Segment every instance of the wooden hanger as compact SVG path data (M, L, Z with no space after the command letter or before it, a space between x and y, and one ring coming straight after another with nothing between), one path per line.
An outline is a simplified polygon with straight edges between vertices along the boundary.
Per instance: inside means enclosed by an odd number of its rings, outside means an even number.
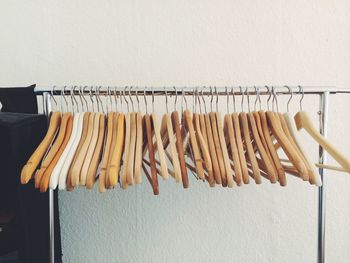
M73 159L80 140L81 138L83 126L83 121L84 113L81 113L79 117L78 123L78 127L76 131L76 135L63 164L60 173L58 182L58 186L60 190L66 190L66 181L69 168Z
M240 162L239 157L237 145L233 127L232 119L229 113L224 116L224 129L227 133L228 134L227 138L228 140L226 143L230 145L231 155L233 162L233 167L235 175L236 184L239 186L242 184L242 171Z
M127 181L128 185L130 185L134 184L134 164L135 157L136 137L136 132L137 134L136 127L137 129L136 122L136 116L135 112L132 112L130 115L130 144L128 160L127 171Z
M212 131L210 118L210 114L208 113L209 114L204 114L205 124L206 127L205 128L207 135L208 141L209 151L211 158L212 162L213 170L214 177L216 184L222 184L221 174L219 164L215 146L214 139Z
M175 142L174 128L173 127L171 119L168 113L164 113L162 121L163 122L165 123L167 135L170 147L171 157L171 161L173 166L174 172L175 181L177 182L181 182L182 178L181 177L181 170L180 165L179 156Z
M275 166L277 170L278 179L281 186L286 186L287 183L286 178L285 172L280 161L278 154L273 144L273 142L270 134L270 130L268 125L266 113L263 111L259 111L259 115L261 123L261 125L265 140L266 143L272 158Z
M73 117L71 114L68 119L66 129L65 136L59 149L52 160L48 166L45 170L40 181L40 192L46 192L49 186L50 178L53 170L61 156L66 147L68 142L70 139L72 133L73 121Z
M317 185L317 186L321 186L322 185L322 181L320 176L316 168L310 160L298 137L298 134L296 126L294 121L292 121L292 118L288 112L283 115L284 119L289 131L289 136L291 136L294 142L296 147L299 149L300 153L304 159L305 163L306 162L310 177L309 176L310 182L311 183L313 183Z
M172 124L176 138L176 148L178 153L179 161L181 172L181 178L183 185L184 189L189 187L189 183L187 171L183 146L183 141L181 132L180 121L179 115L177 111L173 111L171 115Z
M204 160L203 165L206 168L209 186L214 187L215 185L215 180L214 178L212 164L210 155L208 147L203 136L200 124L200 114L196 113L194 113L194 127L197 137L197 141L199 142L199 146Z
M136 115L136 128L137 132L136 137L135 156L134 173L134 182L139 185L142 181L142 155L143 135L142 115L142 113L141 112L137 112Z
M93 129L92 135L89 147L88 147L87 151L82 167L80 174L80 185L85 186L86 184L87 176L89 167L91 163L93 155L95 151L95 148L97 144L100 127L100 119L102 114L100 113L95 113L95 115Z
M105 182L106 188L110 188L114 187L110 184L111 180L113 181L111 177L111 173L110 172L112 160L116 157L114 155L113 157L113 152L116 146L117 140L118 126L118 122L119 114L121 113L115 112L114 117L113 115L114 120L113 121L112 136L109 154L107 165L105 178Z
M96 145L89 167L87 174L86 184L86 188L91 190L97 178L97 174L98 166L101 160L103 151L103 145L105 134L106 116L103 114L100 115L99 126L98 139Z
M124 115L123 113L119 113L117 123L116 143L111 155L112 157L109 170L109 182L110 186L114 187L118 184L120 172L121 164L122 157L124 148L125 130L125 120Z
M276 117L275 113L267 110L266 114L273 134L281 146L288 157L288 158L293 164L300 174L306 174L307 172L307 168L306 168L304 163L301 159L285 134L278 119Z
M129 112L125 114L125 144L123 158L123 167L121 180L122 184L122 188L125 189L128 187L127 170L129 159L130 149L130 145L131 125L130 114Z
M106 175L108 163L110 152L110 148L112 139L113 131L114 119L115 113L113 112L109 112L107 118L107 132L105 141L104 146L104 150L103 154L102 161L101 169L99 177L99 190L101 193L106 191Z
M243 145L242 138L240 123L238 114L235 112L233 113L232 114L232 119L234 127L236 141L237 145L238 153L242 171L242 177L244 184L248 184L249 182L249 177L248 168L245 156L244 149Z
M338 162L344 170L346 172L350 173L350 161L341 153L326 139L315 129L307 113L303 111L301 111L296 114L294 118L295 120L296 126L298 130L303 129L316 141Z
M277 171L274 166L267 153L260 138L254 116L252 112L251 112L249 113L248 114L248 118L250 125L255 144L256 144L258 151L263 163L263 165L271 183L276 183L278 175L277 176Z
M73 187L79 185L80 181L80 176L82 167L91 141L94 129L94 125L96 124L95 119L97 114L95 113L91 113L89 117L88 125L87 130L87 134L83 144L80 150L80 152L76 152L77 156L76 161L71 169L72 172L71 177L71 182ZM84 124L83 127L84 129Z
M159 194L159 190L157 172L156 164L155 159L155 155L152 137L153 137L152 132L152 121L150 116L147 112L144 116L143 124L144 126L145 137L147 142L147 146L149 155L150 165L151 170L152 186L154 195L158 195Z
M50 179L49 185L51 189L56 189L61 171L62 168L64 164L66 158L77 134L78 126L79 125L80 113L78 113L73 115L73 123L72 132L68 142L56 165L55 166L51 174Z
M87 134L88 127L90 115L92 113L88 112L84 112L83 123L83 128L82 135L79 142L76 152L74 156L68 172L66 183L66 187L67 191L72 191L74 188L72 184L71 178L72 173L72 169L75 163L82 146L84 144Z
M217 157L220 171L221 179L222 186L226 187L227 185L227 178L225 165L222 151L220 143L220 140L217 127L216 115L215 112L211 112L209 113L211 126L213 139L215 147Z
M183 115L184 117L184 123L186 128L189 133L191 146L192 147L193 155L198 177L203 180L205 179L203 167L202 160L199 150L197 141L193 125L192 116L191 112L189 110L185 110Z
M55 141L42 163L39 170L37 172L34 177L35 181L35 188L39 188L41 179L46 169L50 164L54 158L62 144L64 140L68 121L72 115L68 112L63 114L61 121L60 127Z
M44 138L37 148L36 149L22 169L21 174L21 183L23 184L27 184L30 179L32 178L33 174L43 157L49 146L53 140L58 129L60 125L61 120L61 116L60 112L53 112L51 116L49 125L48 130Z
M241 122L245 143L245 144L247 152L247 156L249 160L252 167L253 176L256 183L257 184L261 184L261 176L259 167L254 151L251 141L250 132L248 121L247 114L243 112L242 111L239 115L240 119L240 124Z
M153 126L154 135L156 139L157 150L159 158L161 170L161 174L163 178L163 179L167 180L169 176L166 161L166 157L162 140L160 132L160 128L158 122L157 114L154 111L151 115L151 118Z
M219 138L221 149L223 155L223 159L225 167L226 176L227 180L227 186L231 188L232 187L236 184L235 183L233 176L233 172L231 168L230 161L228 154L228 152L226 143L223 131L223 124L220 112L216 112L216 116L217 126Z

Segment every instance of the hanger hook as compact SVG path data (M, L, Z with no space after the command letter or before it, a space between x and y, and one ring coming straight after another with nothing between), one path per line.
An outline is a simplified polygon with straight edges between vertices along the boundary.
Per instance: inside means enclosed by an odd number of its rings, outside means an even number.
M178 110L177 109L176 106L178 97L177 92L177 88L174 86L173 88L175 92L175 96L174 107L174 111Z
M68 86L64 86L63 89L62 91L61 89L61 95L65 102L67 112L68 110L69 112L68 103L68 102L66 98L66 93L65 95L66 91L66 87ZM63 105L62 108L63 110Z
M77 106L77 110L79 113L79 105L78 101L75 96L75 89L79 87L75 85L75 87L74 85L72 90L73 92L73 98ZM79 95L80 95L79 91L78 94Z
M269 102L271 98L272 94L270 89L269 86L265 85L265 89L266 87L268 94L269 92L269 96L266 103L267 103L267 108L269 111Z
M146 86L143 93L143 94L145 106L146 112L147 115L148 113L148 108L146 96Z
M290 94L290 96L287 102L287 112L289 112L289 105L292 99L293 95L293 93L291 89L288 85L283 86L286 88L287 88Z
M74 107L74 103L73 96L74 98L73 93L73 86L70 86L69 93L71 94L69 96L71 100L72 106L72 111L75 112L74 109L75 111Z
M250 98L249 94L248 87L246 87L245 92L247 96L248 110L249 114L250 112Z
M129 113L129 103L126 98L126 89L128 88L126 85L123 91L123 98L125 102L127 105L127 110Z
M199 107L199 111L202 115L202 106L200 97L199 93L199 89L197 86L196 93L196 99L198 102Z
M204 106L204 110L206 114L207 112L206 101L205 101L203 93L203 87L201 90L201 95ZM205 86L204 88L206 88Z
M165 86L164 89L165 96L166 106L166 112L169 113L168 106L168 101L167 90Z
M304 98L304 91L301 85L298 86L299 90L299 94L300 92L302 94L301 98L299 102L300 110L300 111L304 110L302 108L302 102Z
M218 113L218 106L219 96L218 92L217 87L215 87L216 99L216 110Z
M98 98L101 105L102 113L106 113L105 112L102 100L100 95L102 86L99 86L98 93Z
M233 102L234 112L236 112L236 103L234 89L232 86L231 91Z
M244 99L244 95L245 95L241 86L239 86L240 92L242 96L241 103L241 110L243 113L243 107Z
M256 94L256 98L254 104L254 111L256 111L256 107L258 100L259 102L259 107L261 111L261 103L260 92L260 88L255 86L254 86Z
M82 112L84 112L84 106L83 97L82 90L82 86L79 86L79 90L78 91L80 100L82 107Z
M84 86L82 89L82 96L85 103L86 109L86 111L89 111L88 104L88 103L85 97L85 89L89 87L88 86Z
M57 102L55 98L54 97L54 93L53 95L54 91L54 90L56 86L53 86L50 94L52 96L50 96L54 102L55 103L55 107L57 107Z
M152 86L152 112L154 112L154 99L155 101L154 94L154 89Z
M277 112L279 112L278 101L277 97L277 93L275 87L272 86L273 101L272 102L273 112L274 110L274 104L276 104L276 108Z
M140 103L138 94L139 90L139 88L140 87L136 86L135 95L136 95L137 107L139 113L140 111Z
M131 91L133 87L131 85L129 88L129 98L131 102L132 108L133 113L134 111L134 104L133 100L131 96Z
M211 98L210 101L210 107L212 113L213 111L213 97L214 99L213 90L211 86L210 87Z

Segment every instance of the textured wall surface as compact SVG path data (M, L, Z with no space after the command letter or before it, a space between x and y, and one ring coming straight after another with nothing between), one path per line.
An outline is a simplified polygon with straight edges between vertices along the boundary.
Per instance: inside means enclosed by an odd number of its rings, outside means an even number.
M281 84L330 85L344 88L350 86L350 2L345 0L278 1L274 0L252 1L227 0L211 1L159 1L64 0L60 1L35 0L31 1L2 0L0 4L0 86L36 84L40 86L73 84L136 85L218 85ZM97 262L272 262L315 262L317 234L317 189L289 175L287 187L283 188L264 181L262 186L250 185L234 189L212 188L192 178L190 188L185 191L171 180L160 184L161 196L154 197L147 181L123 191L119 188L105 194L80 189L70 193L59 193L64 263ZM327 175L327 201L326 256L327 262L350 262L350 176L329 171ZM329 137L344 153L350 156L349 96L330 97ZM304 99L304 106L317 125L318 96ZM318 145L303 132L303 140L314 160L317 161ZM295 98L291 105L291 112L298 111L298 102ZM162 111L164 100L156 103L157 110ZM285 111L284 100L280 99L280 109Z

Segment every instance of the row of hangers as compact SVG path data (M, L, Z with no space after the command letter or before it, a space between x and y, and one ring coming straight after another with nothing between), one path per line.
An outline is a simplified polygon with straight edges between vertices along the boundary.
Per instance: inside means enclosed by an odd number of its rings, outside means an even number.
M270 95L267 101L267 112L261 109L260 89L255 87L256 97L253 110L250 109L250 99L248 89L242 91L241 112L236 112L235 93L226 89L227 101L227 113L223 116L218 109L218 94L216 90L216 109L213 109L214 92L210 87L211 95L210 111L208 112L202 90L193 90L193 112L188 109L186 97L182 89L181 112L176 111L178 92L175 87L175 97L174 110L169 114L168 96L166 88L164 92L166 101L166 112L160 119L154 108L154 93L152 93L152 113L148 113L147 99L144 91L145 114L141 114L138 91L136 92L137 110L131 97L131 88L129 88L129 102L126 89L117 96L116 89L114 94L108 89L106 115L98 89L94 92L97 105L96 112L91 88L89 95L92 102L92 111L90 111L82 88L78 89L81 102L81 111L74 95L76 86L69 91L72 104L72 112L69 108L65 89L61 91L61 109L51 114L48 130L44 138L23 168L21 174L21 183L26 184L34 177L35 187L46 193L48 188L72 191L76 186L84 186L90 190L98 179L99 191L103 192L120 184L123 189L142 182L142 175L146 175L152 187L154 194L159 194L158 176L166 180L171 176L185 188L189 188L189 172L202 181L206 181L211 188L217 185L230 187L248 184L252 178L256 184L261 184L264 178L273 183L279 183L282 187L287 185L287 173L317 186L322 186L321 178L315 167L319 167L350 173L350 161L343 155L315 129L307 113L302 110L303 88L299 87L301 95L300 110L292 119L288 107L294 93L286 86L290 94L287 106L287 112L283 114L279 112L276 89L266 87ZM299 129L303 129L339 163L340 167L312 163L301 142ZM248 112L243 112L243 104L245 96L248 103ZM231 113L229 108L231 98L235 110ZM272 95L272 111L268 104ZM57 106L52 89L51 96ZM123 110L123 100L128 108ZM66 104L66 112L63 108L63 100ZM260 109L256 110L259 102ZM185 101L186 108L182 107Z

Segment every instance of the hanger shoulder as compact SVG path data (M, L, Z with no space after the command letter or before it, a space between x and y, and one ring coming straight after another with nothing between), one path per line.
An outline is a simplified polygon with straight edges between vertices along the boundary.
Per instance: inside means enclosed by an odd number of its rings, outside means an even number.
M281 186L285 186L287 184L285 172L280 161L277 151L274 146L273 143L270 133L270 132L267 120L266 113L263 111L259 111L259 115L261 123L262 132L269 151L271 155L272 159L277 170L277 174L279 182Z
M26 164L22 169L21 174L21 183L24 184L28 183L28 181L32 178L33 174L43 157L49 146L53 140L57 130L59 127L61 120L61 116L59 112L53 112L51 116L48 130L44 138L29 159Z
M99 123L98 140L97 138L96 146L93 153L91 161L89 165L88 172L87 170L86 187L88 189L92 189L93 186L96 180L96 176L98 168L98 166L101 160L102 156L103 148L103 144L105 133L105 125L106 119L104 115L105 114L100 114Z
M73 116L70 116L67 122L67 125L64 139L60 147L52 161L51 161L49 165L45 170L40 181L40 185L37 187L40 188L40 192L46 192L49 186L50 178L53 171L67 145L72 133L73 121Z
M116 133L116 141L112 148L111 149L111 157L109 169L109 186L114 187L118 184L121 166L121 162L123 155L124 146L125 134L125 116L123 113L119 113L117 119L114 120L118 122L114 128Z
M130 114L129 112L125 114L125 144L123 156L123 167L121 180L122 184L122 188L125 189L128 187L127 173L127 169L129 160L130 146L130 140L131 130L130 132L131 126Z
M200 149L204 160L204 167L206 168L207 172L208 182L211 187L215 186L215 182L213 172L211 158L209 152L209 150L203 136L200 124L200 116L198 113L194 113L194 127L197 137L197 141L198 139Z
M231 154L233 162L233 167L235 174L235 179L238 186L242 185L242 171L240 162L239 157L237 145L234 132L232 120L231 116L227 113L224 117L224 119L226 130L228 134L228 138L230 146Z
M305 112L298 112L294 117L297 128L299 130L302 128L307 131L309 135L323 147L339 164L343 167L345 171L350 172L350 161L339 151L326 139L315 129L307 113Z
M144 124L146 137L147 141L147 145L149 156L151 172L152 184L153 191L154 195L158 195L159 193L158 178L156 165L154 148L153 143L152 127L152 123L150 115L146 114L144 116Z
M107 129L106 138L104 144L104 148L100 173L99 178L99 190L101 193L106 191L106 176L108 163L110 152L110 147L112 139L113 133L114 119L115 113L113 112L109 112L107 118Z
M168 169L167 171L166 157L162 140L160 132L160 127L159 127L157 114L154 111L151 115L151 118L153 126L154 133L156 140L156 144L157 150L159 157L161 170L161 174L164 180L169 178Z
M254 141L257 147L260 157L262 160L263 166L265 169L269 179L271 183L276 183L277 179L277 172L264 147L259 135L257 125L255 121L255 118L252 112L248 114L248 118L250 125Z
M179 161L181 172L181 178L183 185L184 188L188 188L189 186L188 176L187 171L183 146L182 133L181 135L180 121L179 116L177 111L173 111L171 115L172 123L176 138L176 148L178 153Z
M135 156L134 178L136 184L138 184L142 182L142 175L141 177L142 169L142 153L143 137L142 120L142 116L141 112L137 112L136 115L136 127L137 133L136 137Z
M251 141L250 132L247 114L243 112L241 112L239 116L242 127L244 139L248 157L251 165L252 166L253 176L256 183L256 184L260 184L261 182L261 176L259 167L254 151Z
M216 116L217 126L219 138L221 149L223 156L223 158L225 169L227 181L227 186L231 188L232 187L236 184L235 183L233 176L233 172L231 168L230 160L229 159L228 152L224 135L223 130L223 124L220 112L216 112Z

